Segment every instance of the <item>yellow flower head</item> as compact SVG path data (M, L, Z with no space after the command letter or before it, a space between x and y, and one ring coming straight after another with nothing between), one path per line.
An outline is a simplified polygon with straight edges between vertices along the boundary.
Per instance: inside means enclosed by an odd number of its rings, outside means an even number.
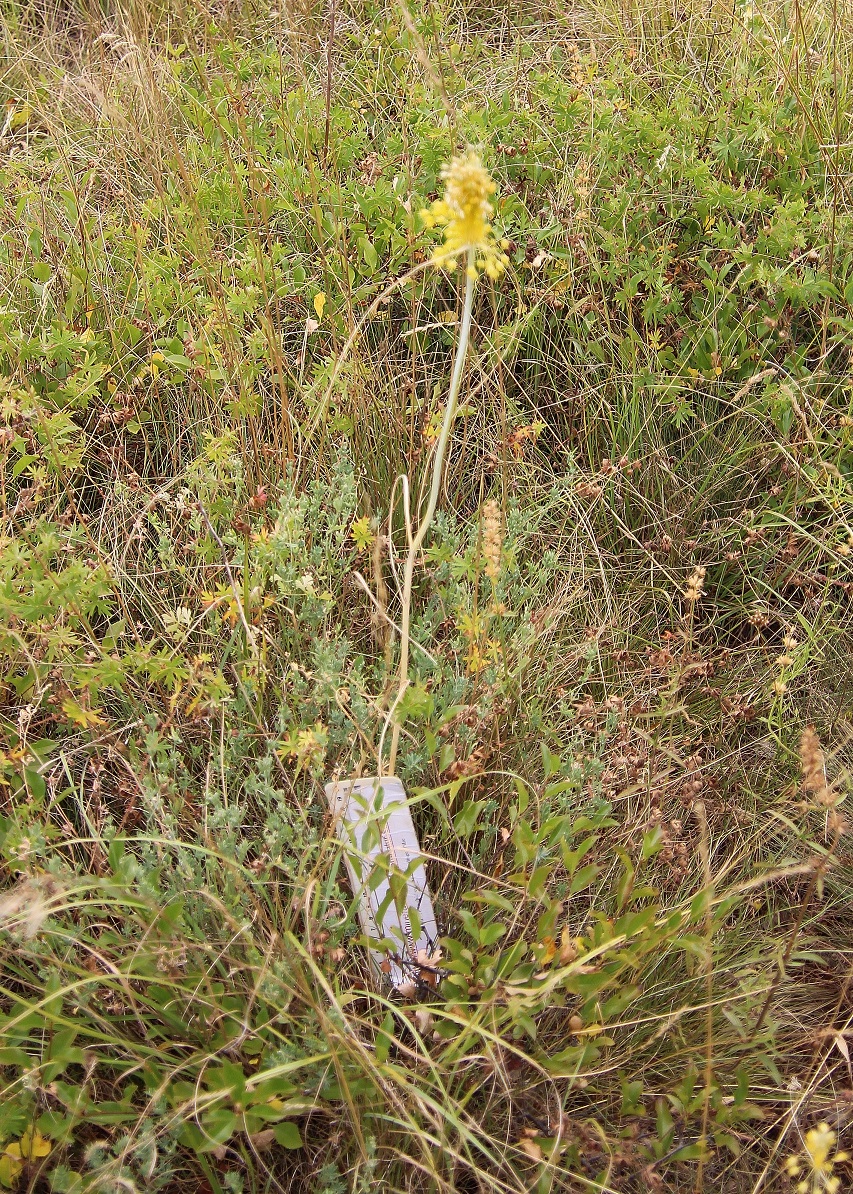
M805 1148L802 1156L792 1156L787 1158L785 1167L788 1175L793 1178L804 1176L804 1180L797 1182L796 1189L799 1194L837 1194L840 1188L840 1178L832 1175L835 1165L849 1159L848 1154L840 1151L833 1153L836 1141L836 1133L825 1122L807 1131L804 1142Z
M444 197L420 213L428 227L444 226L445 236L444 243L433 252L432 259L436 265L454 269L459 255L475 252L474 276L483 269L494 280L504 271L509 259L495 242L491 226L488 222L493 210L490 198L497 186L475 151L469 151L463 156L454 158L441 173L446 185Z

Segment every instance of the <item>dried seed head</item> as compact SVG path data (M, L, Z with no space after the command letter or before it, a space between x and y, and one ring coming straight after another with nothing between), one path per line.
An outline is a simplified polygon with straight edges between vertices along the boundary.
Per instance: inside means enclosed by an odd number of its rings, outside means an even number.
M809 726L804 729L801 735L800 746L800 760L804 786L807 791L814 791L825 784L824 773L825 762L822 748L818 737L813 727Z
M61 892L57 884L51 879L35 879L27 877L20 880L17 886L4 893L0 900L0 930L20 932L24 938L31 939L37 936L44 922L50 914L52 903Z
M493 581L497 580L500 572L503 538L500 510L496 501L490 500L484 504L482 512L483 520L482 552L485 562L485 573Z
M800 762L804 790L812 795L816 803L828 807L833 807L837 798L827 780L825 756L819 739L813 727L809 726L802 731L800 742Z
M827 818L827 828L830 835L839 838L849 833L850 826L846 818L839 813L835 808L829 810Z
M695 602L699 600L703 594L704 590L704 581L706 574L706 568L702 566L697 566L689 577L686 586L684 593L684 598L689 602Z

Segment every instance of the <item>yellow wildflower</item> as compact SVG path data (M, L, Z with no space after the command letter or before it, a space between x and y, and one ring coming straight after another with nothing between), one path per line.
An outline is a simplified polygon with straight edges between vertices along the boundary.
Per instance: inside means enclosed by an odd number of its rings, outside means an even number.
M20 1154L23 1159L31 1161L47 1156L51 1150L51 1144L34 1125L29 1125L22 1134L19 1143Z
M797 1194L838 1194L842 1180L833 1174L834 1166L849 1159L848 1153L842 1151L834 1152L837 1133L824 1122L806 1132L803 1155L788 1156L785 1167L787 1173L791 1178L805 1176L796 1186Z
M20 1140L7 1143L0 1157L0 1185L10 1189L23 1171L25 1162L33 1162L48 1155L51 1150L51 1144L34 1125L29 1125L22 1134Z
M475 277L482 270L495 280L502 273L509 261L495 241L489 220L493 210L490 198L497 186L475 151L469 151L463 156L454 158L441 173L446 185L444 197L420 213L428 227L444 226L445 240L434 252L431 258L436 265L454 269L459 254L474 254L474 264L468 267Z
M16 1141L7 1145L0 1157L0 1185L7 1188L12 1187L23 1170L23 1164L20 1158L20 1147Z

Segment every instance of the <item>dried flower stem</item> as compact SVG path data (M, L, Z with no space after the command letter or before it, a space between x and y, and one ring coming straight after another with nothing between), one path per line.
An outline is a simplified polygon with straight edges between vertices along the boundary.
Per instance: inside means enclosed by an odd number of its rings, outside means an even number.
M428 503L415 534L409 540L404 576L401 622L401 642L398 692L392 710L398 705L408 686L408 668L410 637L410 619L414 566L434 516L442 483L444 460L455 416L470 332L475 274L475 248L468 249L468 266L462 319L445 414L432 465L432 479ZM394 776L400 729L400 724L397 720L393 726L388 768L388 774ZM380 741L380 771L381 775L381 745Z
M826 874L843 832L843 826L836 829L833 839L826 854L814 866L808 888L802 901L783 956L780 961L778 971L771 984L750 1037L751 1043L762 1028L771 1004L779 985L786 974L786 969L806 916L807 911L819 882Z
M750 1038L754 1039L762 1027L776 991L784 975L795 944L803 924L808 907L819 883L828 870L840 839L846 828L844 821L834 810L836 797L827 779L825 755L818 736L813 727L807 726L802 732L800 742L800 763L803 786L806 792L811 794L816 806L830 809L829 827L834 835L826 853L814 866L807 891L802 901L777 973L768 991ZM796 644L792 637L786 635L785 646L792 649Z
M336 0L332 0L329 15L329 21L327 55L327 68L325 106L325 122L323 155L324 163L328 166L331 117L331 107L334 58L334 49L337 8Z
M705 974L705 1054L701 1136L701 1151L698 1161L695 1191L700 1194L704 1188L704 1171L708 1150L709 1123L713 1076L713 1016L714 1008L713 991L714 969L713 940L713 915L714 883L711 867L709 825L704 801L696 800L693 810L699 825L700 833L699 851L701 860L705 901L703 922L704 936L704 952L703 963Z

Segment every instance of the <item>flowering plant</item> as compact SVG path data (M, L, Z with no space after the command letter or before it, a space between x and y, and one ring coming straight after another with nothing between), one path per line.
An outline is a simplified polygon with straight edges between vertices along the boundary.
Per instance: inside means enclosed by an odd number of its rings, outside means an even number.
M445 183L444 196L420 213L428 227L444 227L444 242L433 251L432 260L437 267L455 268L460 255L466 260L466 283L461 324L445 413L433 460L431 484L426 508L413 535L408 505L407 483L404 477L404 503L409 541L404 575L398 693L389 718L405 694L408 678L410 612L414 565L434 515L440 490L445 454L455 416L470 332L474 285L482 271L494 280L504 271L509 259L495 240L489 219L493 210L491 198L497 187L478 154L470 149L465 155L454 157L441 173ZM389 759L389 774L394 774L401 723L394 722Z
M498 278L508 263L508 258L495 241L492 226L488 222L493 210L489 197L496 191L496 185L477 154L470 150L464 156L456 157L441 172L446 184L444 197L420 212L427 227L444 226L445 241L433 251L432 260L436 265L451 269L455 268L458 256L463 255L468 259L467 271L474 281L482 270L492 279Z
M824 1122L806 1132L803 1154L790 1156L786 1162L786 1171L791 1178L803 1178L796 1185L797 1194L836 1194L841 1185L841 1180L834 1172L835 1165L849 1159L847 1153L842 1151L834 1151L837 1139L836 1132Z

